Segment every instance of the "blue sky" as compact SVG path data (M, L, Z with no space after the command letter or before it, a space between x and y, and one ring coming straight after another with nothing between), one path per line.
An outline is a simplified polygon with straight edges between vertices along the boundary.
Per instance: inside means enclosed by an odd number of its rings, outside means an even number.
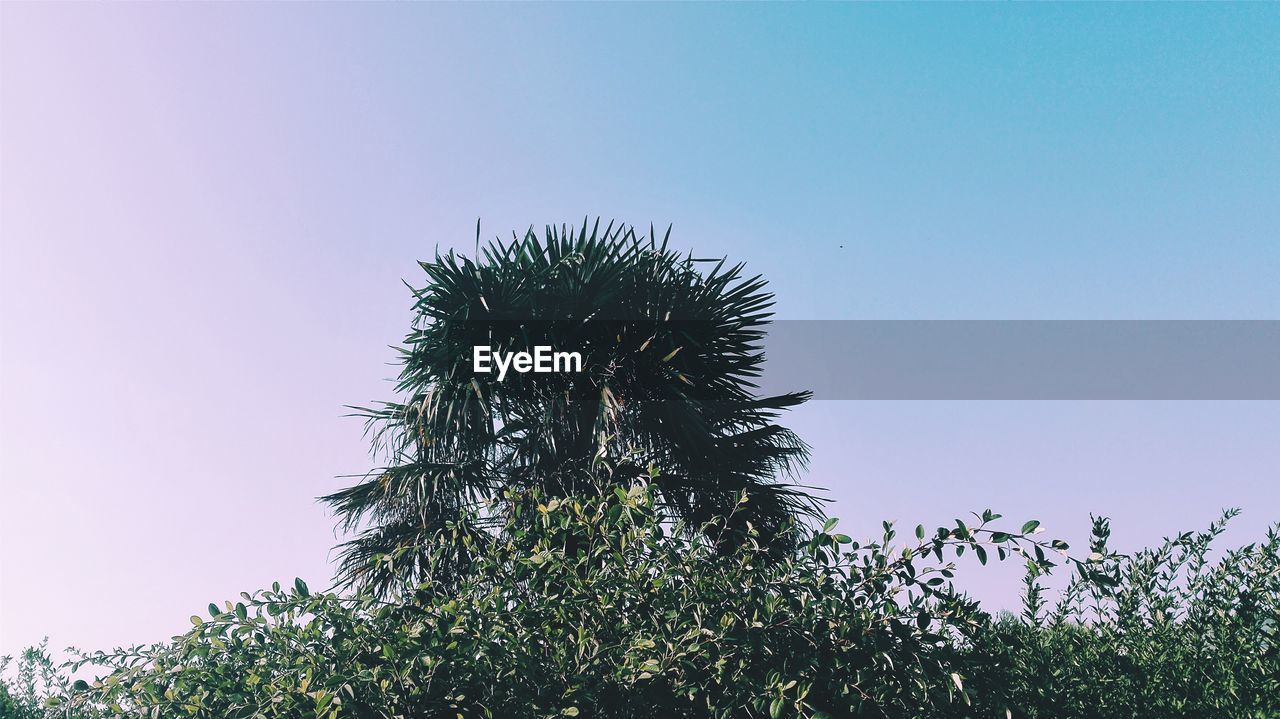
M488 234L598 214L640 224L674 225L673 242L702 256L729 256L771 279L781 318L1278 319L1280 308L1280 8L1270 4L866 5L1 4L0 14L0 478L6 517L0 532L0 653L40 639L94 647L166 637L205 603L296 575L324 583L332 522L311 500L368 466L359 426L341 407L388 396L393 344L408 326L408 296L401 283L436 246L470 248L477 216ZM1236 537L1246 542L1279 516L1280 410L1275 402L818 402L795 413L791 423L816 447L811 482L828 488L845 532L872 533L882 517L929 524L988 506L1078 541L1092 511L1115 515L1117 540L1135 546L1209 521L1219 506L1244 506ZM1010 603L1017 586L1009 571L985 570L973 590L996 605Z

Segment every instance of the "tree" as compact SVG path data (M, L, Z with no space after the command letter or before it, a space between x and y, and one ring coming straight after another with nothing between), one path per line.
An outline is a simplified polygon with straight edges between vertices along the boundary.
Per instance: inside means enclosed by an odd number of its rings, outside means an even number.
M428 283L413 288L415 320L402 348L397 400L357 410L367 420L375 452L387 462L354 486L323 498L356 537L342 546L341 580L386 588L397 578L458 573L487 536L483 526L458 521L470 509L497 498L490 516L495 523L512 510L508 497L554 497L605 492L642 476L652 481L666 515L698 528L717 517L732 517L716 531L726 549L749 538L770 543L794 517L816 513L817 501L790 480L807 460L808 448L795 434L775 422L779 413L808 399L807 391L762 398L753 394L764 358L761 346L773 301L761 276L744 277L743 266L693 258L668 249L668 236L640 235L629 225L581 229L548 227L540 239L533 229L507 243L497 239L480 250L477 224L477 261L451 252L420 264ZM580 353L582 371L499 375L475 372L473 352L478 345L500 355L543 347ZM431 567L399 550L444 541L456 546L449 559Z

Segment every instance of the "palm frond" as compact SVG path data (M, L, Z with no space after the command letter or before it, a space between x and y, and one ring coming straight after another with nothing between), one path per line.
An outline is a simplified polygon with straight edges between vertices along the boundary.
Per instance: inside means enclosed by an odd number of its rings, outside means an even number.
M602 490L654 468L656 486L669 513L695 527L714 516L730 516L766 541L795 517L816 513L818 501L791 481L808 460L808 446L776 421L780 413L809 399L805 392L758 398L755 393L763 364L762 345L774 304L763 277L746 275L744 265L698 259L668 249L669 230L659 239L651 226L647 236L626 225L584 221L580 227L562 226L491 241L472 259L449 252L420 263L426 283L411 287L415 318L399 352L402 366L396 385L399 399L356 411L367 420L371 441L390 463L355 486L323 498L336 512L344 530L368 527L342 548L344 577L360 582L370 581L361 563L434 533L484 500L502 497L503 490L536 490L547 497ZM582 373L508 375L504 381L472 371L472 348L481 344L500 352L527 351L540 344L582 354Z

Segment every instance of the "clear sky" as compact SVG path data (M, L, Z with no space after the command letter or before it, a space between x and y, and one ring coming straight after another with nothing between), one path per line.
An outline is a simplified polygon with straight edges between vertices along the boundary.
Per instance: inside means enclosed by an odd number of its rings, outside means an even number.
M40 639L92 648L166 638L209 602L300 575L319 587L330 574L331 519L312 500L369 467L360 426L341 407L389 397L391 349L407 327L409 296L401 283L436 246L471 248L477 216L489 234L598 214L640 224L674 224L673 242L705 256L728 255L771 279L782 318L1280 319L1280 5L864 5L4 4L0 7L0 654ZM810 482L827 488L844 532L871 535L881 518L930 524L988 506L1078 542L1093 511L1114 516L1117 542L1131 548L1208 522L1223 505L1245 508L1231 539L1249 541L1280 516L1280 406L1275 402L823 402L796 411L789 421L816 448ZM1017 571L976 570L973 591L997 607L1013 603Z

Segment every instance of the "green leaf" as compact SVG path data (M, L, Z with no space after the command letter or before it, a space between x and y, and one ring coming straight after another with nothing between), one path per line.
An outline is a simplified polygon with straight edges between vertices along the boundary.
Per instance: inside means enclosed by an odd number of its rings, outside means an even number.
M307 584L300 578L295 578L294 587L298 595L305 598L310 596Z
M1023 524L1021 531L1022 534L1029 534L1033 532L1040 526L1040 522L1036 520L1031 520Z

